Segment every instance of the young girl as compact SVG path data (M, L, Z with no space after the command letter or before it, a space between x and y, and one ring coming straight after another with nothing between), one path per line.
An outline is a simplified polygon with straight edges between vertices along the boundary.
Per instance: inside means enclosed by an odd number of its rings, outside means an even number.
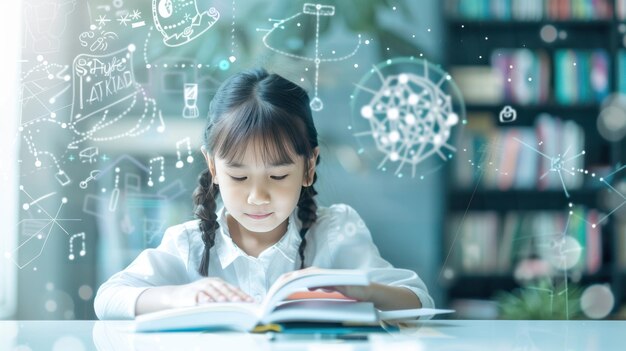
M368 286L346 286L328 287L355 299L372 301L378 309L397 309L434 307L434 303L421 279L412 271L394 268L380 256L363 221L351 207L341 204L319 209L314 198L317 193L313 186L317 178L315 169L320 160L317 136L307 94L302 88L278 75L260 69L234 75L222 84L212 101L202 148L208 167L200 176L199 185L193 195L197 220L171 227L166 231L159 248L145 250L124 270L116 274L101 286L95 299L95 312L100 319L129 319L141 314L165 309L213 302L262 300L271 285L282 275L295 270L311 267L368 270L373 283ZM218 195L224 207L217 207Z

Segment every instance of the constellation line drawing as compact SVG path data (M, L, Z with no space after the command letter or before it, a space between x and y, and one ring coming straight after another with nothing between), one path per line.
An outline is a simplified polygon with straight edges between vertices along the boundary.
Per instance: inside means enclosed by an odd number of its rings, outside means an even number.
M60 213L64 205L68 202L67 198L63 197L59 206L54 216L49 213L41 206L39 202L32 203L37 206L42 213L47 217L45 225L38 230L21 243L12 251L5 254L5 256L9 259L20 269L22 269L41 256L53 229L56 226L67 235L70 236L68 230L59 222L72 221L82 221L82 219L71 219L59 218ZM27 245L32 244L31 241L35 239L43 239L43 234L47 227L48 228L44 241L36 254L32 257L28 258L25 263L21 264L17 261L17 253ZM25 190L23 186L18 187L32 202L36 200ZM20 225L24 222L29 221L42 221L42 219L24 219L17 224Z
M550 161L550 168L545 173L541 175L539 179L543 179L545 177L551 172L556 172L558 175L564 192L567 198L571 197L564 182L562 172L565 172L574 177L576 168L572 167L571 171L566 168L566 163L586 154L585 150L583 150L579 153L566 159L566 157L572 147L568 147L563 154L559 154L553 157L546 154L538 150L532 146L526 143L515 137L513 139ZM584 172L584 170L578 169L579 172Z

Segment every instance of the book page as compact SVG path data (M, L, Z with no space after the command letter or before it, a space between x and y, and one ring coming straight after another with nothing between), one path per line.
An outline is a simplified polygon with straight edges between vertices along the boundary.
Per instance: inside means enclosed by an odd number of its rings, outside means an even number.
M360 270L326 269L314 268L301 270L288 273L282 276L273 284L268 293L261 306L264 315L269 314L277 304L292 293L309 288L328 286L347 285L355 285L364 286L369 284L369 278L366 271Z

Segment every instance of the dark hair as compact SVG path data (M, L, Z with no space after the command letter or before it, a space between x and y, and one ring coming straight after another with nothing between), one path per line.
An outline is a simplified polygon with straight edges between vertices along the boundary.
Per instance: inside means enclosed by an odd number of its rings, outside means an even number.
M252 142L261 147L261 155L264 162L274 164L286 162L294 162L293 156L302 156L306 161L314 156L314 150L318 145L316 129L314 125L308 95L302 88L290 81L276 74L270 74L261 68L237 73L222 83L211 102L206 126L204 132L203 145L210 155L217 155L221 158L231 161L243 156L245 146ZM216 199L219 194L219 187L212 182L210 170L206 169L200 174L198 186L193 193L194 213L200 220L199 226L205 246L199 269L201 275L208 276L209 252L214 243L217 229ZM298 217L302 223L300 234L302 240L298 251L301 261L300 268L304 268L304 250L306 246L305 234L317 219L316 211L317 207L314 197L317 193L313 186L318 176L314 173L311 185L302 189L298 202ZM316 164L321 160L318 156ZM309 162L304 163L308 168Z

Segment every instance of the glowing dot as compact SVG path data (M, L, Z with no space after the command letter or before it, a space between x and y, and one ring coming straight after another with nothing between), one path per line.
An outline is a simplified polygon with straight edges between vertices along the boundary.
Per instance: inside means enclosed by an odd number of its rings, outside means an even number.
M403 73L404 74L400 74L398 78L399 83L404 84L406 84L408 81L408 75Z
M573 207L573 203L570 202L568 205L570 208Z
M219 64L219 69L224 71L229 69L230 65L230 63L226 60L221 60Z
M234 56L229 56L229 58L228 58L231 63L234 63L236 61L236 57Z
M400 135L398 131L391 131L389 135L389 140L392 142L396 142L400 139Z
M63 129L67 128L67 124L66 123L62 123L61 126Z
M365 40L364 44L365 42L365 45L369 45L370 43L370 41L369 40Z
M359 67L358 64L354 64L354 68L358 68Z
M614 306L615 299L611 290L606 284L597 284L587 287L581 296L580 301L581 309L587 317L594 319L602 319L609 315Z
M134 44L130 44L128 47L128 49L130 52L134 52L136 50L136 46Z
M37 57L37 61L41 62L42 60L43 62L43 56L42 55L38 55Z
M440 145L442 143L442 139L441 135L437 134L433 136L433 143L436 145Z
M50 98L49 101L50 104L54 104L56 101L56 99L54 98Z
M62 198L62 203L64 204L68 202L68 199L65 197Z
M37 167L41 167L41 161L40 160L36 160L35 165Z
M67 83L68 80L69 82L71 78L70 75L66 75L65 77L64 75L64 79Z
M414 124L416 120L414 115L412 114L408 114L405 116L405 120L408 125L412 125Z
M48 79L52 80L53 78L54 80L54 75L50 74L48 75Z
M52 312L56 311L57 307L57 305L55 301L53 300L47 300L45 303L45 307L46 311L51 312Z
M396 108L389 108L387 112L387 117L391 120L397 120L399 116L399 110Z
M592 224L592 228L596 228L597 225L596 224Z
M166 64L165 62L163 65L164 68L167 68L168 66L167 62Z
M30 206L28 203L24 203L22 207L23 207L24 210L28 210L30 207Z
M363 117L368 119L372 117L373 115L373 110L371 106L370 105L366 105L361 108L361 114Z
M57 115L56 114L56 113L52 112L50 116L50 117L54 119L54 117L55 119Z
M528 77L528 81L531 82L532 81L532 77Z
M79 288L78 293L80 298L86 301L91 299L93 295L93 290L90 286L86 285L83 285Z
M390 160L393 161L397 161L399 158L399 156L397 152L391 152L389 156L390 156Z
M146 68L149 69L153 66L150 64L146 64Z

